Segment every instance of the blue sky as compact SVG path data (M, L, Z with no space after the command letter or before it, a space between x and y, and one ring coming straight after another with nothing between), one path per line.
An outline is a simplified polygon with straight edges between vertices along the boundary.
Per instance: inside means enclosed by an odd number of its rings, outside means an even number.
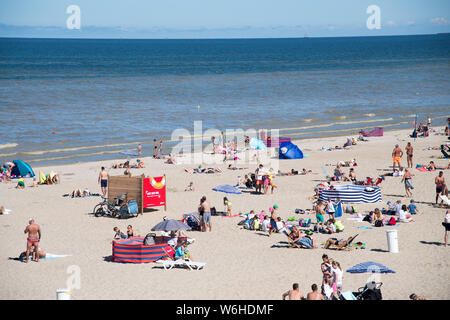
M120 0L0 0L0 36L54 37L147 37L151 38L168 37L189 37L193 38L212 37L267 37L320 36L388 35L399 34L420 34L450 31L450 0L221 0ZM81 10L81 30L66 30L66 22L68 15L65 9L70 5L78 5ZM369 5L378 5L381 10L381 30L367 30L366 23L368 16L366 10Z

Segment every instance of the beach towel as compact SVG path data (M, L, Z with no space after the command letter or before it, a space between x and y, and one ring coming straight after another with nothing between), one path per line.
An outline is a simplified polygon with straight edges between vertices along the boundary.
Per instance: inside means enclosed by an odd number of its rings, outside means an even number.
M343 213L342 207L342 203L338 203L338 205L334 205L333 203L333 205L335 212L335 218L338 218L342 216L342 211Z
M59 258L71 256L72 255L60 255L48 253L45 255L47 256L41 259L51 260Z

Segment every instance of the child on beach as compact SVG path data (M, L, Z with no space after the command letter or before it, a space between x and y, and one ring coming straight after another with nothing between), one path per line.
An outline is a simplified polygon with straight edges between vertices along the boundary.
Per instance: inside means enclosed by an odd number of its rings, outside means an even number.
M232 203L226 198L228 197L224 197L223 199L225 207L226 205L227 216L231 216L232 214Z
M317 223L317 225L316 223L317 228L316 232L318 233L320 229L319 230L319 225L321 225L322 230L324 227L324 222L323 211L321 207L322 206L322 202L318 202L315 208Z
M408 210L411 215L413 215L419 212L419 209L418 211L416 204L415 206L415 202L412 198L410 201L410 204L408 206Z
M190 244L186 241L184 241L175 251L175 258L176 260L181 259L188 259L192 260L192 257L188 248L188 244Z

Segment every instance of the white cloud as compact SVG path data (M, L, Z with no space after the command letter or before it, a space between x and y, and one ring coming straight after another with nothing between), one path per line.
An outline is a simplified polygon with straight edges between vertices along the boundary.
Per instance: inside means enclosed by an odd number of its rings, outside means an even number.
M432 24L441 25L448 25L449 23L450 22L446 19L442 17L438 17L430 19L430 21Z

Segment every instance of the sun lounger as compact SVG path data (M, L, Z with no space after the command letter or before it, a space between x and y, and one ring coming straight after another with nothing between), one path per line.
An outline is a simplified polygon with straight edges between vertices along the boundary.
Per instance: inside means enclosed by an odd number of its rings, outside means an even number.
M156 263L162 264L165 270L169 270L173 268L174 267L187 267L191 270L199 270L203 268L206 264L207 263L199 262L193 262L195 261L181 259L177 260L164 260L160 259L162 260L157 260Z

